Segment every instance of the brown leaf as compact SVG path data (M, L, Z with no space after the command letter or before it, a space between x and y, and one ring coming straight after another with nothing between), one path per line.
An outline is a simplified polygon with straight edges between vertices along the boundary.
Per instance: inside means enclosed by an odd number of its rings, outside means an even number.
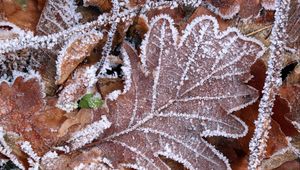
M287 85L280 88L280 96L284 98L288 101L290 107L290 111L287 115L286 113L286 118L293 124L300 134L300 114L299 116L300 108L300 86L297 84L294 85Z
M226 19L232 18L232 17L238 13L240 9L240 5L237 0L206 0L211 6L215 12L216 13Z
M14 0L1 0L0 7L0 13L4 13L5 18L10 22L14 23L15 24L23 29L29 30L34 32L37 24L38 23L41 12L41 6L43 6L43 2L44 0L37 2L36 0L26 0L27 3L26 8L22 9L18 3Z
M289 23L287 29L288 38L288 42L287 46L290 48L294 49L297 53L298 51L298 56L300 53L300 30L300 4L298 0L298 2L294 1L293 1L290 8L291 8L289 12Z
M100 9L102 10L100 11L106 12L110 11L112 8L112 2L109 0L84 0L84 6L96 6Z
M73 113L65 115L67 118L61 125L58 131L58 137L60 137L64 136L68 133L70 128L75 125L78 125L76 129L78 130L82 128L85 125L91 122L93 117L93 114L91 113L91 109L82 109L76 113Z
M209 9L220 16L224 19L232 19L234 16L238 15L240 18L245 19L255 18L260 12L263 6L267 10L275 10L275 1L271 0L262 0L262 2L259 0L206 0L203 2L206 2Z
M38 154L42 154L47 148L44 144L40 136L34 129L32 123L32 118L33 114L39 111L43 105L43 96L40 81L34 74L32 77L26 77L28 78L21 77L17 77L13 84L11 85L5 82L1 82L0 87L0 93L1 113L0 126L4 128L6 131L10 131L19 134L26 140L31 142Z
M57 79L56 83L58 84L62 84L69 76L73 71L90 53L93 48L97 45L98 41L102 38L102 34L100 33L98 34L96 33L91 32L87 34L83 34L73 38L66 43L65 47L63 47L58 56L57 61Z
M257 92L242 83L250 78L249 70L250 66L255 60L257 54L262 55L263 47L256 41L244 37L235 30L230 30L219 33L218 24L215 18L207 16L197 18L187 27L180 39L170 17L165 15L159 15L150 24L150 29L142 45L142 67L138 61L138 56L132 47L125 43L121 51L125 63L130 63L131 68L124 71L125 76L132 75L125 80L124 92L116 91L108 95L107 100L108 110L101 109L102 112L107 111L107 118L113 123L96 143L105 158L110 159L114 168L119 166L152 169L164 169L168 167L159 159L158 154L180 162L186 167L192 169L202 168L213 169L222 169L230 166L227 160L209 144L203 140L204 136L214 136L239 137L244 135L246 130L241 121L230 113L252 103L257 97ZM243 54L242 48L247 48L251 50Z

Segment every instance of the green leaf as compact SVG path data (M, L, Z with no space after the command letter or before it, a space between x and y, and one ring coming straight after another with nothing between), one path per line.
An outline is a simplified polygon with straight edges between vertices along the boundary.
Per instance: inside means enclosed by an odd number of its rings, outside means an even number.
M92 99L88 100L88 103L89 107L95 109L101 107L103 104L103 100L102 100L98 98L90 98Z
M103 100L99 99L101 98L95 97L92 95L94 94L86 94L86 95L82 97L82 98L79 102L79 107L82 108L93 108L93 109L101 107L103 104Z
M15 2L19 4L23 11L24 10L27 8L27 0L15 0Z

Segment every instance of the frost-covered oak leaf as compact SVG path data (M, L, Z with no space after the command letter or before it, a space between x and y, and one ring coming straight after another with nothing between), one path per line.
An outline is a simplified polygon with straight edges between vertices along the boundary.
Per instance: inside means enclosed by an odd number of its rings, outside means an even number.
M90 31L92 32L77 35L71 38L61 50L58 55L57 60L56 66L57 72L56 83L58 84L62 84L70 75L73 71L90 53L92 49L96 46L98 42L102 37L102 33L94 31Z
M167 15L159 15L150 22L150 28L142 44L141 66L139 63L137 54L130 45L124 43L121 51L124 62L132 66L123 68L124 75L132 75L125 79L125 87L123 92L117 91L108 95L107 105L108 109L101 111L106 112L108 119L112 124L110 128L106 130L96 143L98 148L102 151L103 157L111 160L113 166L120 166L138 169L168 169L168 166L157 156L161 155L179 162L189 169L231 169L227 159L211 145L205 141L202 137L215 136L222 136L235 138L243 136L247 131L247 126L238 118L230 113L240 109L256 101L258 94L256 90L243 83L251 78L249 71L251 64L265 52L262 44L254 39L243 36L234 28L229 28L223 32L219 31L217 19L210 16L202 16L193 20L180 35L177 30L171 18Z
M34 130L35 127L33 123L32 124L35 113L39 112L44 104L43 96L44 98L43 90L43 86L41 82L41 77L36 73L32 72L28 74L18 72L14 72L15 80L11 83L4 81L0 82L0 127L3 127L5 131L9 132L13 132L20 135L22 139L30 142L33 146L34 150L38 153L43 153L47 148L38 132Z

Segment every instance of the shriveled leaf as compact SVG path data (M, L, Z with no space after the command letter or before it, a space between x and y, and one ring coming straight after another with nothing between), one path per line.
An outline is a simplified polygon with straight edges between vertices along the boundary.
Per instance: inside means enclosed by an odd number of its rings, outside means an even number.
M102 33L92 32L87 33L89 34L81 34L77 36L70 39L62 49L59 54L57 60L57 78L56 83L58 84L62 84L69 76L78 65L89 55L91 51L102 37Z
M48 0L46 3L41 15L38 23L36 27L36 35L47 35L59 32L67 29L79 24L79 19L80 21L81 15L76 12L77 7L73 0L62 0L58 1L52 0ZM35 57L41 64L39 71L45 83L45 90L47 94L53 96L57 88L55 83L56 73L59 72L56 68L56 64L55 62L58 54L65 56L66 51L61 51L61 48L64 47L64 49L70 47L61 43L56 45L54 49L50 50L46 49L40 49L35 51ZM73 43L70 39L69 45ZM77 40L74 36L73 41ZM78 66L74 62L73 65ZM65 64L64 62L60 64ZM67 72L67 77L69 74ZM79 38L80 36L76 37Z
M130 63L131 68L125 69L124 73L131 76L126 79L124 91L116 91L108 95L107 105L108 109L101 111L106 111L108 119L112 123L110 128L101 136L97 145L105 158L109 159L114 167L120 166L138 169L167 169L167 165L157 156L161 155L179 162L189 169L230 169L229 161L211 145L206 142L202 137L211 136L222 136L236 138L245 135L247 128L241 120L229 113L244 107L257 100L257 91L242 83L250 78L249 69L251 65L264 51L263 46L256 40L244 37L236 29L231 28L223 32L218 31L218 24L215 18L208 16L198 17L190 23L180 37L170 17L165 15L160 15L152 20L149 31L142 45L141 68L136 53L131 46L125 43L121 51L125 63Z

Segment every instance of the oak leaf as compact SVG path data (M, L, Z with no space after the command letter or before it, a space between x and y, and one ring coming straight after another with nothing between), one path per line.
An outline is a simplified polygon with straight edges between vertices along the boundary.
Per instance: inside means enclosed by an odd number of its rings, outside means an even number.
M254 39L244 37L234 27L222 32L218 30L218 23L214 17L204 16L194 19L186 28L180 37L170 17L166 15L159 15L150 22L150 29L142 44L141 67L136 53L130 45L125 43L121 51L125 66L127 62L131 67L123 68L124 76L132 75L125 79L124 91L115 91L107 96L107 109L98 110L107 113L108 120L112 123L110 128L104 131L97 142L93 143L101 150L103 157L110 160L113 166L120 166L138 169L168 169L168 166L157 156L161 155L179 162L189 169L231 169L227 159L211 145L203 139L203 137L214 136L221 136L237 138L246 134L247 128L241 120L230 113L240 109L256 101L258 95L256 90L242 83L252 78L249 72L250 65L265 51L263 45Z

